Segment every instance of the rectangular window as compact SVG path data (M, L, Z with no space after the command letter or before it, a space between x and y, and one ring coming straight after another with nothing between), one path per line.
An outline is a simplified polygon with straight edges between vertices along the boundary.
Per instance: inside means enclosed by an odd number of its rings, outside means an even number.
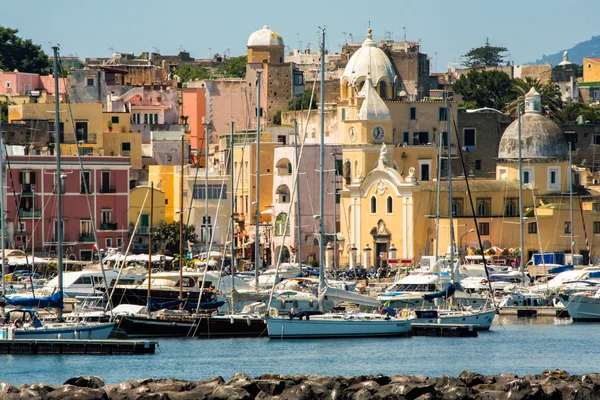
M429 172L430 165L425 163L422 163L420 167L421 181L430 181Z
M425 145L428 143L429 135L428 137L428 132L414 132L413 135L413 145Z
M336 159L335 162L335 168L336 176L342 176L343 174L343 160L339 159ZM290 172L291 174L291 164L289 164L290 168L289 174Z
M531 222L529 223L528 224L528 233L531 234L536 234L537 232L537 222Z
M575 150L574 146L577 142L578 136L577 138L577 133L573 131L566 131L564 134L567 141L567 142L572 144L571 148L573 152Z
M403 133L403 144L407 144L408 146L409 142L409 137L410 133L406 131L404 132Z
M89 77L87 78L86 79L86 85L89 86L95 86L95 78Z
M473 128L464 128L463 132L464 134L463 146L475 146L476 144L476 137L475 139L476 134L476 130Z
M114 123L118 124L119 122L119 116L113 116L111 117L111 121L114 125ZM139 118L139 113L138 116Z
M93 192L90 179L90 172L88 171L82 171L80 175L80 193L83 194L88 193L88 194Z
M596 145L600 145L600 133L595 133L594 136L594 144Z
M446 131L442 131L441 134L442 146L447 147L448 145L448 135Z
M93 237L91 220L80 220L80 234L82 238L89 238Z
M456 217L463 216L464 216L464 199L462 198L453 198L452 201L452 215Z
M76 139L78 142L81 141L87 141L88 137L88 123L86 122L77 122L75 123L76 135Z
M56 132L56 128L55 123L54 121L49 121L48 123L49 137L49 142L55 142L56 140L55 136ZM64 123L60 121L59 125L60 143L64 143Z
M105 240L106 248L109 249L107 248L112 248L112 238L106 238Z
M593 224L593 233L596 234L600 234L600 221L594 221Z
M529 167L525 167L527 168L523 168L523 172L522 183L524 185L529 185L533 186L534 181L533 168Z
M517 216L518 204L518 199L512 198L505 198L504 215L504 216L509 217L513 217Z
M445 107L440 107L438 110L438 120L441 121L447 121L447 108Z
M500 180L504 180L508 179L508 169L506 168L498 168L498 179Z
M560 190L560 168L558 167L549 167L548 170L548 190Z
M477 211L477 216L490 216L491 214L491 198L477 198L476 201L477 206L476 213Z
M215 184L206 186L203 184L195 184L193 191L193 200L202 200L207 198L206 192L208 194L208 200L227 199L227 185Z
M571 234L571 223L570 221L566 221L564 224L564 234Z
M479 170L478 171L482 169L482 160L475 160L475 170Z
M110 193L110 171L102 171L101 174L101 193Z
M341 111L341 117L342 121L345 121L345 108L342 108Z
M131 149L131 143L129 142L122 142L121 144L121 148L122 152L129 152Z
M118 247L122 247L123 243L123 238L121 237L117 237L116 240L116 246Z
M484 235L486 236L490 234L489 231L489 223L487 222L480 222L479 225L479 231L480 235Z
M410 113L410 120L416 120L416 107L410 107L409 111Z

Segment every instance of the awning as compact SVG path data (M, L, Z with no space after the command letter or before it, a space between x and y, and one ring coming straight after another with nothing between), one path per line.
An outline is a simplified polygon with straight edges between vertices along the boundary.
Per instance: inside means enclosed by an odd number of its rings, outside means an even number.
M262 215L264 214L267 215L271 215L272 213L272 209L269 209L265 210L259 213Z

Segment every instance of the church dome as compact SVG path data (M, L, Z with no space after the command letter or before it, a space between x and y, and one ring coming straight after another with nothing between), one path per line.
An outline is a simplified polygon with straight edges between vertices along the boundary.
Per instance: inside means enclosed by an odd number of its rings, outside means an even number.
M353 54L345 68L342 79L347 78L352 85L360 79L365 78L370 75L375 86L383 79L389 84L393 84L396 76L393 65L387 55L380 49L376 45L372 38L371 28L368 28L367 38L359 49Z
M284 46L284 42L282 37L276 32L270 29L265 25L262 29L258 30L251 34L249 38L247 43L247 47L264 46Z
M521 149L522 159L541 159L554 158L564 159L568 158L568 144L564 135L559 127L549 119L540 115L541 105L540 94L532 87L525 97L525 114L521 116L521 137L522 147ZM503 134L499 146L498 159L517 160L519 156L518 126L519 122L518 119L511 123Z

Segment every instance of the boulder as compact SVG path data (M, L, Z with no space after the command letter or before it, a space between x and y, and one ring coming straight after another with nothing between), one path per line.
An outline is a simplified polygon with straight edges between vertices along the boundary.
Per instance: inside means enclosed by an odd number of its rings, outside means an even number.
M108 400L107 393L102 389L97 389L93 388L76 386L68 384L59 387L47 394L44 398L44 400L70 400L75 399L98 400Z
M104 381L101 377L93 376L80 376L78 377L74 377L67 380L63 385L71 385L79 387L83 387L97 389L102 387L105 385Z
M485 378L483 375L476 373L468 371L463 371L459 374L458 379L461 381L468 387L472 387L481 384L485 383Z
M248 392L243 389L234 387L229 385L222 386L218 386L207 398L210 400L252 400L253 398Z
M179 380L172 378L167 379L161 379L150 382L146 385L148 386L151 392L177 392L188 391L196 387L196 383L194 382Z

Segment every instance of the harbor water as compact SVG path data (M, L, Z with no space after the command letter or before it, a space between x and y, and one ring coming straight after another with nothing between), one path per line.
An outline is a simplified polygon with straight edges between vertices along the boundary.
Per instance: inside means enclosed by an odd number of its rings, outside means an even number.
M17 385L38 382L60 384L69 378L81 375L102 376L107 384L140 378L175 378L189 380L198 380L219 375L226 379L239 371L254 376L267 373L294 374L356 375L369 374L418 374L432 377L446 374L456 376L464 369L484 374L507 373L525 374L542 372L547 369L562 369L574 374L597 372L600 364L600 353L593 350L600 335L600 323L572 323L570 319L544 317L532 318L520 318L509 316L497 316L490 332L481 332L477 338L446 338L430 337L302 340L236 339L199 340L195 339L160 339L158 352L154 355L132 356L83 356L79 355L1 356L0 381Z

